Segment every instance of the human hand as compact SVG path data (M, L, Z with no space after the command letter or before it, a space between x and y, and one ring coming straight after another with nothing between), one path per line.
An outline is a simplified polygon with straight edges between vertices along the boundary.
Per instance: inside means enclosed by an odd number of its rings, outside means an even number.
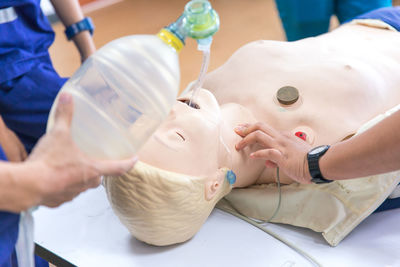
M72 139L70 132L73 110L72 96L66 93L60 95L55 115L55 121L53 129L43 137L39 141L28 158L27 163L39 165L42 172L37 174L37 185L41 196L42 196L39 204L52 207L56 207L67 201L71 200L80 193L90 188L97 187L101 181L101 175L120 175L131 169L137 161L136 157L131 159L121 160L95 160L88 157L76 146Z
M27 156L27 153L24 146L14 132L9 129L5 124L0 115L0 144L3 149L5 154L6 154L8 160L12 162L20 162L25 160Z
M264 123L259 122L254 124L248 124L240 125L235 128L235 132L243 138L240 142L236 144L236 148L238 151L252 144L257 144L263 147L263 148L251 154L250 157L260 159L266 159L266 166L270 168L279 167L282 172L292 179L300 183L307 184L311 183L311 177L308 170L307 153L311 149L311 145L292 134L285 132L280 132L276 130Z

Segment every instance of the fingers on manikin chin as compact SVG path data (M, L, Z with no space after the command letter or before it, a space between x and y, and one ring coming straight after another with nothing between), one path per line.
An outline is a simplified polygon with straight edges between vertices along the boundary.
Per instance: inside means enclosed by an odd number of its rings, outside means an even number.
M265 162L265 166L268 168L276 168L277 166L277 164L269 160L266 160Z
M272 137L265 133L259 130L252 132L244 137L236 146L236 149L239 150L249 145L256 144L257 144L265 148L271 147L271 144L273 144L273 140Z
M275 162L279 162L279 159L280 161L282 155L280 151L275 149L262 149L250 154L250 157L259 159L263 159L267 161L273 162L275 164L276 164Z

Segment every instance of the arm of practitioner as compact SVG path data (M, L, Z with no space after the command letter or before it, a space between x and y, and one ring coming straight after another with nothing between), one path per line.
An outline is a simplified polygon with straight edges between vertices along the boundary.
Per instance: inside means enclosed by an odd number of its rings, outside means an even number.
M23 145L13 131L12 131L7 127L2 119L1 115L0 118L0 145L3 149L9 161L16 162L24 161L26 159L27 155L26 151Z
M338 180L355 178L393 171L400 169L400 111L397 111L374 126L364 132L345 141L334 144L330 148L319 160L319 167L324 178L331 180ZM310 183L311 177L308 167L307 154L310 150L311 146L297 137L287 133L282 133L277 131L264 123L259 123L251 125L243 125L234 130L243 138L235 147L240 150L251 144L257 143L264 147L250 156L267 160L266 165L270 167L274 167L278 166L285 174L294 180L301 183Z
M84 16L80 7L78 0L50 0L58 16L64 25L66 27L67 27L84 19ZM92 54L96 51L96 49L92 37L88 31L82 31L74 36L72 39L74 42L80 53L82 62Z
M38 143L26 161L13 163L5 162L0 162L0 210L15 212L19 212L27 209L33 206L40 205L55 207L67 201L71 200L80 193L90 188L97 187L100 183L100 175L120 175L132 168L137 158L118 161L108 161L94 160L89 158L80 151L73 142L70 133L70 126L73 112L72 97L68 94L63 93L60 97L56 112L54 128L50 132L40 139Z

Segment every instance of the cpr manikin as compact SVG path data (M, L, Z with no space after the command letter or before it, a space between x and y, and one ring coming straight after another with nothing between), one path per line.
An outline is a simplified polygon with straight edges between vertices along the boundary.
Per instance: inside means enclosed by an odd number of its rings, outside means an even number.
M187 106L188 98L184 96L177 101L167 120L149 140L139 153L140 161L131 172L121 177L105 178L105 185L112 208L134 236L147 243L158 245L167 245L186 241L198 231L210 213L216 202L230 191L232 187L244 187L255 184L272 183L276 182L276 170L265 167L265 161L251 159L248 155L258 147L251 147L239 153L234 146L241 139L233 130L239 123L265 122L277 129L299 136L314 146L339 142L355 133L359 127L377 115L397 105L400 98L398 69L400 65L400 35L396 32L358 25L346 25L328 34L295 42L257 41L240 48L225 64L208 75L202 88L208 89L200 91L193 107ZM236 173L236 181L232 186L227 178L228 169ZM281 183L292 182L281 174Z

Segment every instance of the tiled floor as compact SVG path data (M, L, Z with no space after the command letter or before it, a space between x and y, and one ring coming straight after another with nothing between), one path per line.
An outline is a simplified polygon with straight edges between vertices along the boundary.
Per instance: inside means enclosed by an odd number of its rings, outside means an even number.
M220 15L221 27L219 32L215 36L211 52L211 61L209 71L225 62L228 57L237 49L244 44L254 40L263 39L284 40L284 35L275 5L274 0L211 0L212 5ZM187 0L125 0L98 10L89 12L87 15L92 17L96 26L94 40L98 48L116 38L133 34L150 34L157 33L161 27L165 26L176 19L182 12ZM63 32L64 27L59 23L54 25L56 33L56 40L50 51L56 69L64 76L70 76L79 66L79 56L72 43L67 42ZM188 83L196 78L201 66L201 54L196 48L196 43L192 40L188 40L186 46L180 54L181 72L181 89Z

